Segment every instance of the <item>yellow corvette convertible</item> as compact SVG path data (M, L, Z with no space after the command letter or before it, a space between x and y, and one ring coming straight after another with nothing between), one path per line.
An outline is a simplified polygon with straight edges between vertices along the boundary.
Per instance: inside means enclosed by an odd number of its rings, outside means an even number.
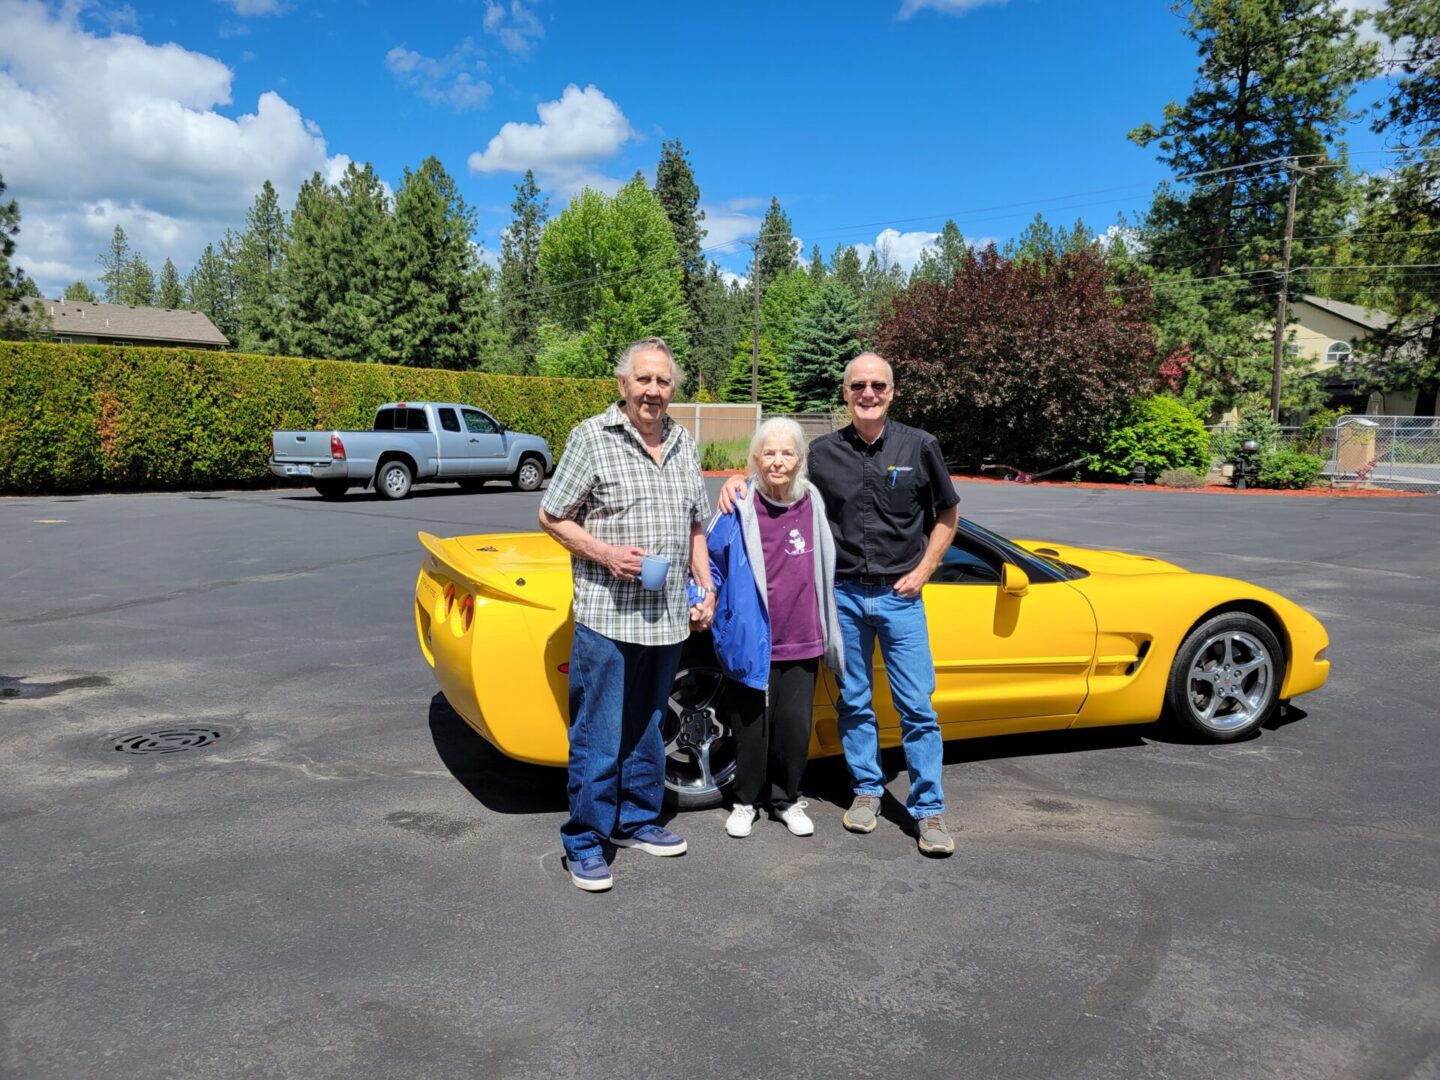
M1013 542L962 518L955 540L924 593L937 680L934 702L946 739L1150 722L1166 714L1201 737L1222 741L1244 737L1265 722L1281 702L1324 685L1328 674L1327 635L1321 624L1296 604L1268 590L1234 579L1198 574L1150 557L1027 540ZM427 554L415 588L415 617L420 649L452 707L482 736L509 757L561 767L567 763L567 667L572 637L570 560L566 551L544 534L493 534L443 539L419 533ZM663 725L667 754L666 785L682 809L718 804L735 768L733 739L714 707L723 684L707 635L694 635L687 645ZM811 757L839 754L834 677L823 669L817 684ZM882 745L899 745L899 726L877 654L875 701Z

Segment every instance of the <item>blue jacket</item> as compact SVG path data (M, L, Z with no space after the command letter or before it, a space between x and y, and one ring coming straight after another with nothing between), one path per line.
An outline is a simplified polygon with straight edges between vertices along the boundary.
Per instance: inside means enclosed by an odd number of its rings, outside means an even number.
M711 630L718 661L726 676L756 690L768 688L772 644L764 562L752 483L746 498L737 500L731 513L717 516L708 528L707 543L718 600ZM807 484L811 499L813 534L816 541L816 596L824 642L824 662L836 672L843 671L843 647L838 626L833 589L835 555L832 535L820 491Z

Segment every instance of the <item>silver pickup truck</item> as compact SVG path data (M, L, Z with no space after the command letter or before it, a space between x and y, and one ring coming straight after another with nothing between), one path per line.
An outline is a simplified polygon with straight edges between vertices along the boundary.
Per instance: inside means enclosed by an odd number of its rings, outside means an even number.
M463 490L477 490L489 479L508 479L517 490L534 491L554 466L549 446L543 437L511 431L485 411L468 405L430 402L392 402L378 407L371 431L275 431L271 437L269 464L273 475L309 482L325 499L341 498L350 487L372 487L388 499L405 499L416 481L458 482Z

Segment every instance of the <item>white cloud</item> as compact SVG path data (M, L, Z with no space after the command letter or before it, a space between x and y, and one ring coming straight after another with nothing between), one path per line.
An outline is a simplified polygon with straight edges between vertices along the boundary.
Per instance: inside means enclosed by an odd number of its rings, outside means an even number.
M389 50L385 57L386 66L399 82L413 90L419 97L433 104L446 105L458 111L484 107L492 93L492 85L476 76L485 66L473 41L467 38L443 58L429 57L399 45Z
M544 35L543 26L537 16L519 0L513 0L508 10L495 0L487 0L485 12L482 23L485 31L497 37L505 49L514 54L523 55L529 52Z
M937 232L915 231L901 233L893 229L884 229L877 236L873 244L861 243L855 245L862 263L867 261L872 250L878 254L882 263L898 264L908 273L920 259L924 251L932 247L941 234Z
M702 243L704 248L710 251L729 252L739 250L736 240L757 234L762 220L759 216L739 212L735 207L736 203L750 205L760 200L733 200L715 207L701 206L706 216L701 226L707 231Z
M536 107L540 123L506 122L482 152L473 152L468 159L469 170L479 173L522 172L530 168L543 177L547 186L570 192L587 185L613 191L624 182L601 175L594 166L613 156L636 135L620 108L593 84L583 90L570 83L557 101L543 102Z
M896 17L903 20L910 18L919 11L928 9L947 15L962 15L973 9L983 6L995 4L1004 4L1008 0L904 0Z
M222 2L241 17L264 16L278 14L282 9L281 0L222 0Z
M126 228L135 247L157 266L168 256L184 269L207 241L218 240L227 226L238 226L266 177L273 180L287 206L300 182L314 171L329 172L333 162L318 127L272 90L261 94L253 111L230 118L217 110L232 103L232 71L217 59L171 44L153 45L131 34L98 35L82 27L75 8L65 6L52 14L39 0L0 0L0 102L0 156L6 182L23 213L18 261L51 293L75 278L96 279L95 257L117 223Z
M724 284L728 287L738 285L742 288L748 288L749 282L748 276L737 274L723 267L718 267L719 276Z

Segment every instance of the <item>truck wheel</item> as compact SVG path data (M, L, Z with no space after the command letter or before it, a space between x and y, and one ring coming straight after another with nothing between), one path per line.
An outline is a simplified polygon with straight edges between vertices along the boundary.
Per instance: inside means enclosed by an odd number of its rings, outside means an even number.
M333 500L342 498L346 493L349 487L348 481L331 479L315 481L315 487L322 499Z
M521 462L511 481L515 489L528 492L536 490L540 487L544 477L543 467L539 459L532 457L525 457Z
M413 476L410 469L404 461L392 460L383 464L377 473L375 486L376 490L382 497L393 500L405 499L410 493Z

